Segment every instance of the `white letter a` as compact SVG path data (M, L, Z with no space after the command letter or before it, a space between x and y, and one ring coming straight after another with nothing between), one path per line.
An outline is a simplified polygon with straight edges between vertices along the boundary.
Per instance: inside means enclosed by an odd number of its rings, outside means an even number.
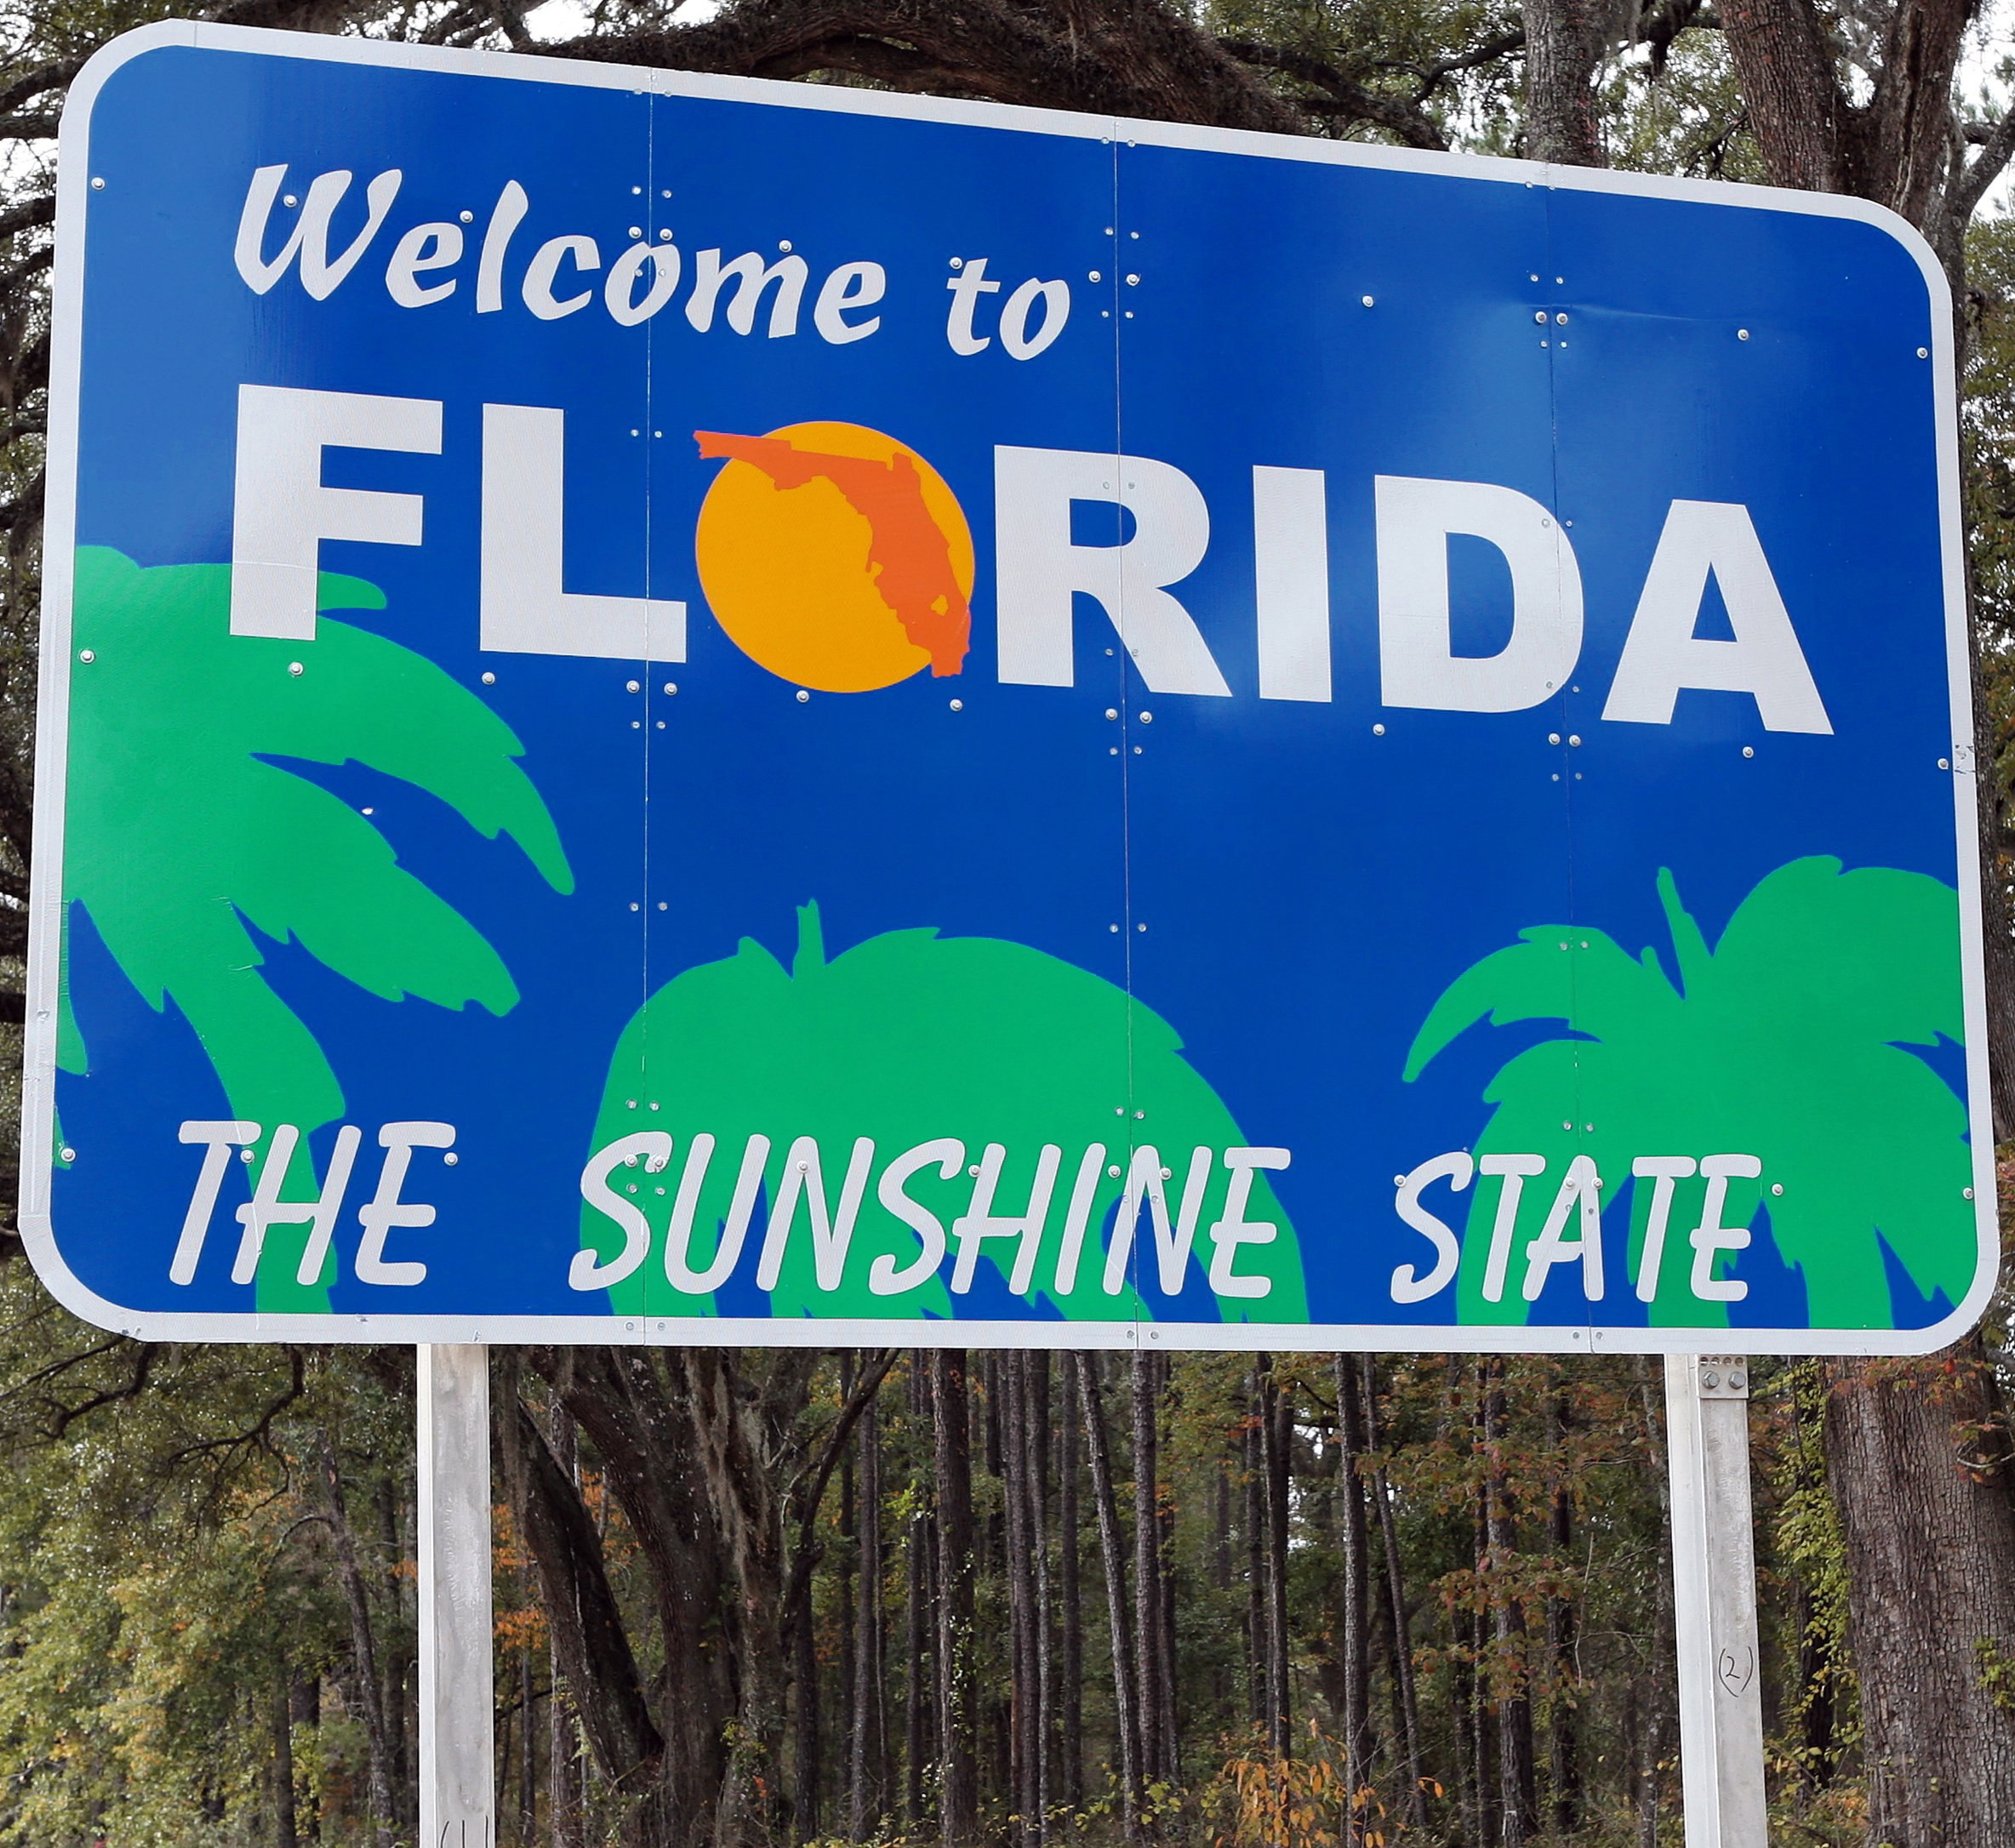
M1833 729L1745 505L1675 499L1659 539L1603 713L1605 720L1670 725L1681 688L1748 693L1754 698L1766 730L1830 735ZM1694 631L1710 571L1720 587L1735 640L1699 639Z

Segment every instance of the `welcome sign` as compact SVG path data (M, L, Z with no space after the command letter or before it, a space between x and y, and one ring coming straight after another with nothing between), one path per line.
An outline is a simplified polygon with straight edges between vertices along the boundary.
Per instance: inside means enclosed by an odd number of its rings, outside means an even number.
M120 40L80 77L64 121L24 1194L34 1261L64 1303L106 1326L163 1338L1919 1350L1949 1340L1983 1305L1995 1264L1949 301L1936 262L1900 221L1858 202L868 94L172 24Z

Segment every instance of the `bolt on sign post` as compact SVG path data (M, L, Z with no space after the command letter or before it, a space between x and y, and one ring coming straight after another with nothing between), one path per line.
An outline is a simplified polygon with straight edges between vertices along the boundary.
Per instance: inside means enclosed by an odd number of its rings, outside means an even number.
M1924 1352L1970 1325L1995 1274L1949 300L1936 260L1899 220L1856 200L703 77L169 23L121 39L78 78L62 138L22 1220L40 1275L80 1315L149 1338L1535 1349Z

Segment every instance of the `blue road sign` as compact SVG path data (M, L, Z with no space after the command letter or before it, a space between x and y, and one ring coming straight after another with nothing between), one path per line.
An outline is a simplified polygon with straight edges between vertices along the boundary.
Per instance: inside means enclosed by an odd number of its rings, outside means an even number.
M1949 294L1928 248L1898 219L1854 200L588 65L165 24L119 40L78 79L63 125L22 1221L43 1277L80 1315L151 1337L1915 1351L1949 1341L1984 1305L1995 1263Z

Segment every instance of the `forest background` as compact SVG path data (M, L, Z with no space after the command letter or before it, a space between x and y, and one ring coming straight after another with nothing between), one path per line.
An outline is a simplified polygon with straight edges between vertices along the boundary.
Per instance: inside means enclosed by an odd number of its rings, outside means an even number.
M1662 1398L1655 1360L497 1349L494 1354L499 1840L506 1848L899 1841L1196 1845L1677 1843L1678 1777ZM0 7L0 1064L17 1071L29 839L54 140L65 87L98 44L170 11L251 24L932 93L1852 192L1898 209L1931 238L1958 301L1983 779L1997 1132L2015 1132L2015 944L2008 933L2015 779L2015 220L1980 211L2015 147L2015 118L1964 91L1961 62L2015 80L1972 0L251 0L177 9L145 0L7 0ZM0 1257L0 1848L409 1844L417 1815L412 1351L158 1345L105 1336L57 1309L23 1261L9 1210ZM1759 1361L1751 1412L1773 1841L1975 1848L2015 1843L2015 1369L2002 1298L1976 1338L1932 1362Z

